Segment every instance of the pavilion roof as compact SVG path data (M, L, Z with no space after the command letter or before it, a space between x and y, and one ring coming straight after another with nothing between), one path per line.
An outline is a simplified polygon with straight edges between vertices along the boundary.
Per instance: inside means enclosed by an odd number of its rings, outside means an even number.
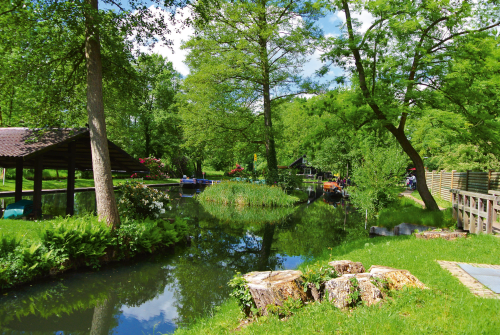
M79 170L92 170L92 160L90 142L90 133L88 128L69 128L47 129L12 128L0 128L0 167L11 168L16 167L16 160L22 157L24 168L34 168L35 160L36 157L43 155L43 169L67 169L68 165L68 148L70 143L75 142L76 152L76 168ZM111 163L111 169L114 171L127 171L144 172L148 170L146 167L112 142L108 140L108 144Z

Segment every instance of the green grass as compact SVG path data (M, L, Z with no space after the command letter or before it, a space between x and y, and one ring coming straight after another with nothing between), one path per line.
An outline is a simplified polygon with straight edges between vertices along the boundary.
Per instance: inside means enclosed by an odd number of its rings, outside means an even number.
M67 189L67 180L64 179L60 181L54 180L42 180L42 189ZM94 179L75 179L75 187L77 188L94 187ZM5 180L5 184L4 186L0 180L0 192L5 191L15 191L15 180ZM176 183L179 183L181 179L175 178L163 180L142 180L146 184ZM33 180L28 180L23 178L23 190L33 190L34 184ZM113 179L113 185L116 186L120 183L122 183L127 179Z
M240 182L233 182L225 181L208 187L207 187L204 192L197 196L198 199L203 202L214 202L218 204L228 205L251 206L266 206L270 207L277 206L290 206L299 201L299 198L287 195L280 187L262 185Z
M0 237L2 236L14 238L18 240L22 240L26 239L35 242L40 242L40 237L42 232L52 227L52 222L44 220L33 221L19 220L4 219L0 219Z
M436 201L439 207L446 208L450 208L452 207L452 203L443 199L442 198L438 196L434 196L434 198ZM415 191L411 193L411 197L412 196L417 199L422 201L422 199L418 191Z
M442 211L431 211L424 209L412 199L407 197L397 198L395 203L391 204L388 208L384 208L379 211L377 221L377 225L391 229L392 228L402 223L407 223L427 226L431 227L448 228L454 226L457 221L453 219L451 209L449 209Z
M325 251L323 255L315 260L315 266L326 265L328 261L345 259L362 262L366 269L375 264L389 266L408 270L425 284L430 290L411 289L395 292L393 296L378 304L370 307L361 306L349 311L336 309L331 303L311 303L286 320L280 320L276 317L262 317L237 333L244 334L489 334L497 334L500 327L500 319L497 314L500 309L500 300L476 297L450 273L440 267L436 260L440 260L494 264L499 264L500 239L490 235L482 235L454 241L437 240L420 240L412 236L387 238L363 239L345 244ZM214 311L214 316L201 319L189 329L178 329L175 334L231 334L238 326L242 315L235 300L231 299Z

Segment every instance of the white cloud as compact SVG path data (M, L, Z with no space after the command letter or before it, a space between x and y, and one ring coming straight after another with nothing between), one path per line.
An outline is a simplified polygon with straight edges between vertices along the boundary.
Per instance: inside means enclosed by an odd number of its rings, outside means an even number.
M150 54L153 53L159 54L163 56L173 63L174 69L184 76L189 75L189 69L184 62L187 56L188 50L181 50L181 45L183 41L187 41L190 37L194 35L194 29L190 26L181 28L181 24L173 25L169 20L167 16L170 15L165 12L151 6L150 9L158 16L163 16L167 22L169 22L169 27L172 33L166 37L173 42L173 45L168 46L160 42L158 43L152 48L144 46L138 46L138 49L142 52ZM175 17L176 22L190 17L191 14L189 9L186 8L181 10L177 10Z
M142 322L147 321L156 317L162 315L165 322L171 322L178 317L177 309L174 305L175 301L174 294L175 289L173 285L171 286L167 286L162 294L155 298L146 302L139 306L133 307L122 306L121 310L126 318L133 318Z
M351 10L351 17L360 21L361 22L361 26L359 30L359 31L363 33L366 32L371 25L374 20L373 16L367 11L365 10L360 11L362 12L355 12ZM346 20L345 18L345 14L343 11L339 11L336 13L338 18L339 18L344 24Z

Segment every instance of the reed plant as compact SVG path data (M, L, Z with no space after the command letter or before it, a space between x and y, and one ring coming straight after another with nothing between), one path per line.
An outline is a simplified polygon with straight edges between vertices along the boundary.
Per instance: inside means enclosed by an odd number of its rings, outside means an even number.
M203 208L211 215L224 222L237 222L247 224L277 223L284 220L296 210L296 207L280 207L264 208L252 206L245 207L237 206L221 206L213 202L202 201L201 203Z
M293 205L300 200L296 197L288 195L280 188L282 187L247 183L231 182L225 182L225 181L206 188L206 190L196 197L202 202L213 202L218 204L242 206L254 206L277 207L287 207Z

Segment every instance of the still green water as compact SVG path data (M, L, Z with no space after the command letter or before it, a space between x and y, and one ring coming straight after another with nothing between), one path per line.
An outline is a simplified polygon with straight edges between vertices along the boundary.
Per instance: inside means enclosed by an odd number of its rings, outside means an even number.
M77 272L10 291L0 298L0 330L2 334L109 334L142 334L173 333L177 327L188 326L198 317L206 314L229 297L230 290L227 284L237 270L242 273L253 271L277 269L294 269L302 262L313 257L329 247L367 235L363 220L350 206L339 199L326 201L321 195L321 188L315 189L315 185L307 185L303 188L310 193L309 203L287 209L238 209L216 206L202 206L191 196L195 191L176 188L169 189L172 209L167 214L172 217L179 215L188 219L191 230L191 245L180 245L158 254L137 258L132 261L107 266L96 272L91 271ZM64 210L65 194L48 196L44 201L55 212ZM79 205L82 211L92 210L93 195L86 194ZM57 196L61 196L61 209L58 203Z

